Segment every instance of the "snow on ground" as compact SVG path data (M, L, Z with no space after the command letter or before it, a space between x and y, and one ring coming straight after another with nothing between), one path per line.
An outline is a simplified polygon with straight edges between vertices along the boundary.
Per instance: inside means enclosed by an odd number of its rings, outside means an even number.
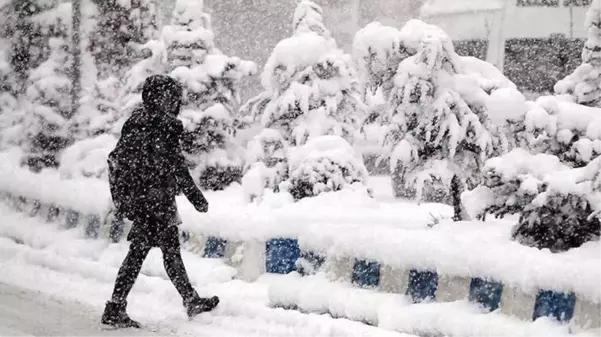
M0 295L0 334L17 335L21 334L84 335L117 335L114 331L103 331L97 324L105 302L109 298L120 261L125 256L126 244L109 244L100 240L85 240L81 229L59 230L56 224L48 223L16 213L0 203ZM183 255L192 282L201 295L217 294L223 301L214 312L204 314L191 321L187 319L178 295L161 268L160 252L153 250L144 264L143 270L129 298L129 314L160 335L227 336L403 336L398 334L346 320L336 320L326 315L305 314L268 307L267 291L270 279L266 276L254 284L232 279L234 270L218 260L202 259L190 253ZM39 321L26 323L28 318ZM122 335L134 335L129 330ZM34 318L38 312L42 316ZM143 335L151 335L144 330Z

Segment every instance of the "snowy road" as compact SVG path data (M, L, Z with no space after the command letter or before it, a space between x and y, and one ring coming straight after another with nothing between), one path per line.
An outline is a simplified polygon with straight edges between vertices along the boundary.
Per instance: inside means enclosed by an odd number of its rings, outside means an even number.
M201 315L192 321L188 320L182 307L180 298L163 271L160 252L152 251L144 265L142 273L129 298L129 314L148 328L141 331L115 331L103 329L98 322L105 302L110 296L115 275L127 248L126 244L110 245L100 240L84 240L80 229L65 231L57 229L55 224L50 224L13 212L0 203L0 335L78 335L82 336L149 335L161 335L218 336L404 336L389 331L342 319L334 319L327 315L306 314L269 307L267 294L268 276L253 284L232 279L233 269L216 260L203 259L189 253L184 256L193 283L201 295L216 294L222 298L222 303L214 312Z

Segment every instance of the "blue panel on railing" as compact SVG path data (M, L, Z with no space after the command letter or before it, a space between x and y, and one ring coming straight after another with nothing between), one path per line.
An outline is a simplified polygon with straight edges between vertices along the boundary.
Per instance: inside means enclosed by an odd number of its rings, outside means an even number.
M325 261L325 256L321 254L311 251L300 251L300 259L298 260L297 267L299 273L304 276L309 275L315 274L321 267Z
M109 237L112 243L118 243L121 239L121 238L124 233L125 221L121 218L113 218L110 223L109 232Z
M376 262L372 261L360 260L356 260L354 264L352 276L352 282L356 285L362 287L378 287L380 280L380 264Z
M86 237L91 238L97 238L100 229L100 225L101 221L99 216L95 214L92 214L87 217L87 223L85 229L85 231Z
M76 228L79 222L80 215L79 213L73 210L69 210L66 213L65 226L67 229Z
M47 222L51 222L55 220L58 218L60 211L58 207L54 206L50 205L52 206L49 206L48 211L46 218L46 220Z
M568 322L572 319L574 311L576 298L574 293L567 293L543 290L540 290L536 298L533 316L533 321L540 317L551 317L561 322Z
M469 300L472 302L479 303L484 307L491 311L498 309L501 299L503 288L503 284L499 282L492 281L488 281L484 279L476 277L477 278L472 278L470 285Z
M435 300L436 292L438 284L438 276L436 272L426 271L410 270L409 275L409 283L408 288L406 294L409 295L414 303L417 303L428 300Z
M226 240L216 237L207 237L206 245L205 243L204 257L209 258L220 258L224 257L225 252Z
M287 274L296 270L296 263L300 256L300 248L296 239L277 238L267 241L266 246L266 272L270 273Z

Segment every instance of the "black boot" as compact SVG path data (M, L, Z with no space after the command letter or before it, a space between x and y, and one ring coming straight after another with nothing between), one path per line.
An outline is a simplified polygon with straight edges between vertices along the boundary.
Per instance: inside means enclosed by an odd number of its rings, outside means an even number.
M189 318L191 318L201 313L210 311L214 309L219 303L219 299L216 295L210 298L202 298L195 292L193 296L189 299L184 301L184 306L186 307Z
M127 328L131 327L140 329L142 325L138 322L133 320L127 315L126 311L127 301L119 302L114 302L110 301L106 303L105 310L101 320L102 324L109 325L118 328Z

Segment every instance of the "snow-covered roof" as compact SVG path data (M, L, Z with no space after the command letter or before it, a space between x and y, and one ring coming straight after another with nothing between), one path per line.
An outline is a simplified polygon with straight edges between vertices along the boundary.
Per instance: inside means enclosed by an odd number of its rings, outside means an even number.
M469 12L492 11L500 10L504 8L506 1L516 1L514 0L426 0L420 11L420 17L427 17L451 14L455 14Z

